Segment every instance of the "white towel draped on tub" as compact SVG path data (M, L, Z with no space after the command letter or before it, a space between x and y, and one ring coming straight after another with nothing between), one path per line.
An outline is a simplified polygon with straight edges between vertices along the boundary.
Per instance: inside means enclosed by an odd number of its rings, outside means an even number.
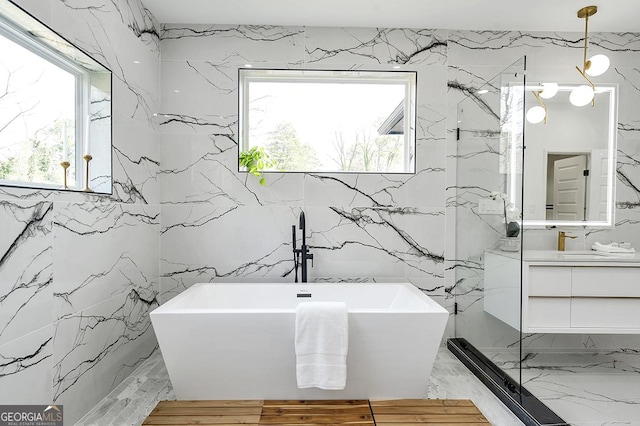
M340 390L346 387L346 360L348 349L348 316L346 304L342 302L305 302L298 305L296 311L295 336L296 366L297 384L299 389L314 387L327 390Z

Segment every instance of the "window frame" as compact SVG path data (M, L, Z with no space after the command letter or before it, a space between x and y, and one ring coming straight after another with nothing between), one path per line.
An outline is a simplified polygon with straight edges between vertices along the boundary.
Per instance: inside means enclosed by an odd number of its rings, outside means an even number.
M249 114L250 110L249 101L250 92L249 85L253 82L296 82L303 81L311 83L316 82L332 82L363 84L401 84L405 86L404 109L404 136L403 146L404 150L403 171L342 171L338 170L332 171L304 170L282 171L266 170L262 173L294 173L335 174L416 174L416 151L417 147L416 128L417 106L417 71L405 70L351 70L321 69L287 69L238 67L238 154L249 149ZM238 172L247 172L239 166ZM319 76L326 73L328 76Z
M89 116L90 94L90 74L62 55L55 52L50 48L25 34L0 14L0 36L4 37L46 61L71 74L75 79L75 116L75 133L75 156L74 163L76 181L73 189L80 189L84 183L84 178L82 172L83 150L88 133L87 124L83 118ZM41 183L26 181L16 181L0 179L0 184L10 186L52 188L58 188L56 184Z

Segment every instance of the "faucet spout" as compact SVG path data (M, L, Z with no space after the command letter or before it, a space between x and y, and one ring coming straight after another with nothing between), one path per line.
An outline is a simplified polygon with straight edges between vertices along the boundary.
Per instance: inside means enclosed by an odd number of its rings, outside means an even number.
M301 211L299 217L299 228L302 232L302 241L303 245L305 243L306 235L306 222L305 215L304 211Z
M565 251L565 248L566 238L575 239L578 237L576 236L572 236L568 235L563 231L559 231L558 234L558 240L557 247L558 251Z

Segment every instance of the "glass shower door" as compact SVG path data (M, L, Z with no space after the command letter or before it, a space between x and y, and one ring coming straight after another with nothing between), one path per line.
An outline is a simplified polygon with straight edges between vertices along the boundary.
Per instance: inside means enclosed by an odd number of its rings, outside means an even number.
M456 164L455 295L456 310L455 325L456 341L464 348L476 348L479 357L488 359L495 367L488 367L491 379L517 397L520 393L521 327L521 235L523 142L524 76L525 62L524 57L493 77L477 83L470 81L469 86L477 84L457 106L458 119Z

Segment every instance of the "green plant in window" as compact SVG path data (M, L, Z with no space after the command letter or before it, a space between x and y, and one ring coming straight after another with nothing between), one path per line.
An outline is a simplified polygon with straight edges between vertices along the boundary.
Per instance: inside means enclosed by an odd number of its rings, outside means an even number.
M239 165L247 169L248 172L257 177L260 178L259 183L263 186L265 186L266 182L261 172L265 169L272 168L275 164L263 147L255 146L248 150L240 152L239 159Z

